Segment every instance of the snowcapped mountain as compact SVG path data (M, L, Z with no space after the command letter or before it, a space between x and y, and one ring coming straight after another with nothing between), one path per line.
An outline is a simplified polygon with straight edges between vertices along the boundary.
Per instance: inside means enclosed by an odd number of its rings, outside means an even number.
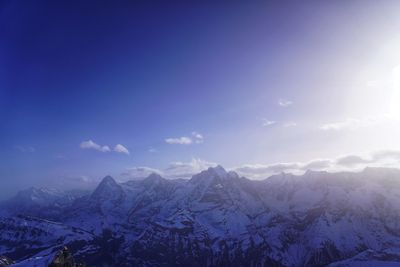
M77 190L63 191L51 188L40 188L33 187L20 191L12 198L7 201L0 203L0 215L6 215L7 213L29 215L47 218L53 218L53 216L57 217L63 209L68 207L77 199L88 193L87 191Z
M282 173L260 181L253 181L239 176L234 172L227 172L220 165L195 175L190 180L167 180L154 173L143 180L118 183L110 176L105 177L93 192L79 195L46 189L31 189L20 192L17 196L2 204L4 212L0 221L0 254L20 262L35 257L39 258L61 246L67 245L78 260L83 260L90 266L208 266L354 266L358 264L400 264L400 169L368 168L358 173L334 173L309 171L300 176Z

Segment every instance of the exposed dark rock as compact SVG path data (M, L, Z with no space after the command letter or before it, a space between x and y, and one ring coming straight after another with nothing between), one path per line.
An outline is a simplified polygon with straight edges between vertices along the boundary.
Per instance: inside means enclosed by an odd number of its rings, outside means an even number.
M0 267L5 267L9 266L14 263L12 260L5 256L1 256L0 254Z
M84 264L75 262L75 261L72 255L67 247L63 247L55 256L51 263L50 262L49 267L82 267L86 266Z

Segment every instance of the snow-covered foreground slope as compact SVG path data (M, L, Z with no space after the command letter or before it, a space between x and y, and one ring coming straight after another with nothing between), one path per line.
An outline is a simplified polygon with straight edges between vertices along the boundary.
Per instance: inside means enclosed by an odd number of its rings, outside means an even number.
M367 263L385 266L400 263L400 171L392 169L376 169L368 168L359 173L333 173L308 171L302 176L287 174L276 175L261 181L252 181L241 177L218 166L193 176L190 180L167 180L154 173L144 180L118 183L111 177L105 177L92 194L72 197L65 193L56 193L50 190L35 194L34 203L36 208L28 211L24 207L32 205L32 197L16 197L3 205L4 218L0 220L0 253L19 261L32 257L56 246L68 245L77 259L83 260L90 266L101 266L107 264L113 266L188 266L294 266L360 266ZM52 212L43 212L47 208Z

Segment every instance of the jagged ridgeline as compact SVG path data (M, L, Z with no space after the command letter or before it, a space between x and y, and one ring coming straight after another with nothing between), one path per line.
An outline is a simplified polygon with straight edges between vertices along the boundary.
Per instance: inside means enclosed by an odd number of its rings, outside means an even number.
M356 263L363 265L394 264L400 261L400 170L370 167L359 173L333 173L309 171L300 176L285 174L276 175L261 181L254 181L241 177L218 166L199 173L188 180L168 180L154 174L142 180L118 183L111 177L105 177L93 192L66 192L41 188L33 188L20 192L13 198L1 204L0 237L0 267L15 261L14 266L47 266L57 256L76 265L51 265L56 266L79 266L80 262L90 266L327 266L346 266Z

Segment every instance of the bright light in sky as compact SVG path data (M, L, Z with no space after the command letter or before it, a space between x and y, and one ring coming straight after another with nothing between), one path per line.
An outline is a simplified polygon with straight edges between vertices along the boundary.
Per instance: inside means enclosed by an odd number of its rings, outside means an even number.
M214 4L159 7L135 2L125 7L106 2L95 6L83 2L72 8L66 4L38 5L9 1L2 10L0 40L0 113L2 121L0 125L0 172L10 180L0 182L0 188L14 189L41 181L64 181L66 177L83 177L96 178L111 174L118 178L129 169L139 173L154 171L175 177L184 176L217 163L228 169L246 169L246 175L260 178L277 171L303 171L308 167L333 170L371 165L397 164L395 151L400 149L400 1L308 1L242 3L230 6ZM375 157L376 152L388 157ZM78 10L92 10L89 14Z

